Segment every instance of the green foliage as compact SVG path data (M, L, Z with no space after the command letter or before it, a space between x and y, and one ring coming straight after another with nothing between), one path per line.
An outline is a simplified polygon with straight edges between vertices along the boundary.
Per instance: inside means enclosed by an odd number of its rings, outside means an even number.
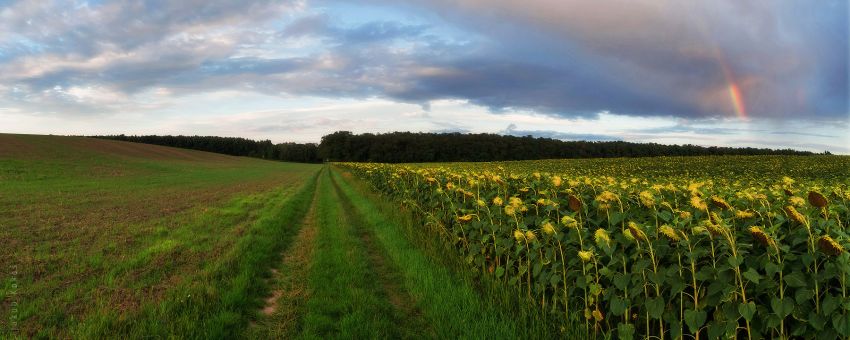
M636 143L620 141L565 141L553 139L491 134L429 133L396 132L381 134L353 134L348 131L339 131L323 136L319 148L320 157L334 161L405 163L416 162L494 161L572 158L648 157L665 156L730 155L813 155L805 151L722 147L706 147L694 145L664 145L653 143Z
M236 137L166 135L162 136L154 135L129 136L121 134L122 135L91 136L97 138L140 143L174 147L212 152L236 156L244 156L272 160L306 163L321 163L318 153L318 145L311 143L302 144L296 143L286 143L274 144L269 140L257 141L249 139Z
M378 190L418 212L424 228L454 245L458 256L474 266L479 274L521 289L528 303L568 320L575 313L584 318L586 333L603 333L625 338L652 336L751 337L845 337L850 306L846 282L848 271L848 230L850 195L846 170L847 157L698 157L681 159L591 161L572 164L561 161L418 165L347 163L340 164L369 182ZM829 205L822 205L811 192L822 193Z

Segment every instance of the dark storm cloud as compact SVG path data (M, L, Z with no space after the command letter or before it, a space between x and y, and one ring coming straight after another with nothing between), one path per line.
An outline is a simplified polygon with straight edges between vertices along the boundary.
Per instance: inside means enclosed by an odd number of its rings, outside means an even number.
M552 113L569 116L584 112L608 110L618 114L693 117L729 116L735 115L729 90L733 82L740 89L747 114L753 117L781 119L796 118L846 118L848 110L847 49L848 44L847 1L836 0L819 2L815 5L805 2L748 1L744 2L701 1L697 2L612 0L599 2L580 1L434 0L406 2L410 7L434 13L447 22L488 38L494 45L462 63L496 67L502 65L524 73L523 69L512 66L524 61L548 66L552 71L522 83L509 72L491 73L471 89L472 81L463 87L472 101L489 103L493 106L524 106L534 103ZM536 84L535 80L551 86L547 92L522 92L520 85ZM497 83L520 93L508 98L492 94ZM440 92L426 86L418 95L423 98ZM597 78L590 82L575 75L583 70ZM584 91L570 91L570 81L587 86Z
M521 61L505 61L486 56L475 56L432 64L435 72L423 72L406 75L405 81L409 86L396 90L390 90L385 93L396 99L413 102L444 98L466 99L475 104L485 106L496 112L508 109L528 109L546 113L562 114L572 116L594 116L602 111L626 112L637 115L650 115L674 112L686 112L689 108L686 102L673 98L660 98L652 94L645 94L640 90L581 69L567 69L526 63Z

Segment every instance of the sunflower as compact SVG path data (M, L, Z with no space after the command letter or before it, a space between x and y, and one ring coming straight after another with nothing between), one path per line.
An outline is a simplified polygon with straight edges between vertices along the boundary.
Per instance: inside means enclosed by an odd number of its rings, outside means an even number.
M573 217L566 215L561 218L561 223L564 225L568 228L577 228L578 224L577 219L576 221Z
M766 247L773 248L776 246L775 241L768 235L758 226L753 226L749 228L750 233L755 240L759 243Z
M659 227L659 232L673 242L677 242L681 239L680 237L673 228L666 224Z
M466 223L472 220L473 219L473 215L472 214L469 214L465 215L457 217L458 222L462 223Z
M519 242L525 239L525 234L521 231L519 229L515 229L513 233L514 238Z
M553 176L551 179L551 181L552 185L556 187L560 187L562 183L562 180L560 176Z
M698 210L703 211L707 210L708 208L707 204L705 203L703 199L697 196L691 196L690 201L691 206Z
M542 226L542 231L548 235L550 235L554 234L556 230L552 223L551 223L547 221Z
M603 245L609 246L611 241L608 232L604 229L600 228L599 227L594 234L595 240L598 245Z
M818 241L818 245L821 250L827 255L836 256L840 255L845 249L837 242L827 235L821 237Z
M647 241L648 239L644 231L640 229L640 227L634 222L629 222L628 225L628 229L633 237L639 241Z
M639 199L642 205L646 207L650 208L654 207L655 203L655 201L654 197L651 192L647 191L643 191L639 193Z
M506 215L511 216L515 216L516 212L516 208L514 206L510 205L506 205L504 208L504 211Z
M785 211L792 220L797 222L801 224L807 225L807 221L805 217L806 216L804 216L798 212L794 206L789 205L784 208Z
M713 205L718 208L721 209L726 210L731 209L731 205L724 200L723 198L716 196L712 196L710 199Z
M811 205L812 205L819 208L823 208L827 206L828 205L828 201L826 197L822 194L816 191L810 191L808 194L808 199Z

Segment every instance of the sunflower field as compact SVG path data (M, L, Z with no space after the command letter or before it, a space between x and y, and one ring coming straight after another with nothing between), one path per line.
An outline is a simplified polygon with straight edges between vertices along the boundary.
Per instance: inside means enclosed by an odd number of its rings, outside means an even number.
M850 236L847 229L850 218L850 157L724 157L528 161L497 163L394 164L340 163L336 165L368 181L377 190L413 210L430 233L448 241L475 271L511 286L532 306L559 320L581 320L588 334L621 338L692 339L740 338L850 338L850 299L847 280L850 275Z

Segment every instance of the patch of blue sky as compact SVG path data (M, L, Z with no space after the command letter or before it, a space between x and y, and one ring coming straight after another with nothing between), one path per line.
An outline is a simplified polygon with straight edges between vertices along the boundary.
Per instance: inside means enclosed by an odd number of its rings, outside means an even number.
M90 8L97 7L103 5L105 1L103 0L86 0L82 1L77 1L75 7L78 8L88 7Z
M415 7L399 6L393 7L370 4L353 3L330 1L314 9L334 18L336 24L346 28L350 28L373 22L392 22L412 26L423 26L427 27L424 34L434 36L448 43L461 44L478 38L477 34L459 28L444 21L434 14L417 11Z
M31 55L44 53L48 48L48 46L25 37L18 36L14 36L4 42L0 42L0 61L5 61L10 60L22 55Z

